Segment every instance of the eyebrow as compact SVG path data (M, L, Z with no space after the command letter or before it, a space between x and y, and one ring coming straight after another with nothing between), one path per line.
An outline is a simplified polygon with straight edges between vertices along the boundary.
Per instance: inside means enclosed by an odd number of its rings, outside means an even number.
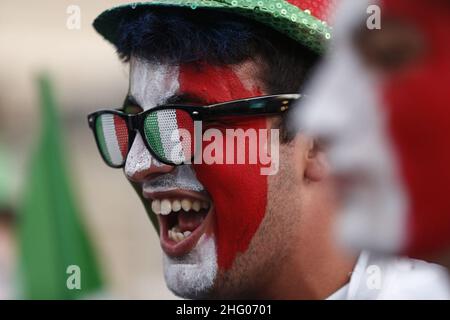
M200 97L196 95L185 93L181 94L173 95L166 100L165 104L197 104L201 105L205 104L205 101Z
M166 101L162 104L164 105L177 104L184 104L205 105L205 101L200 97L196 95L192 94L185 93L183 94L177 94L173 95L166 99ZM128 94L125 99L123 105L125 107L131 105L137 106L143 108L137 101L135 97L131 94Z

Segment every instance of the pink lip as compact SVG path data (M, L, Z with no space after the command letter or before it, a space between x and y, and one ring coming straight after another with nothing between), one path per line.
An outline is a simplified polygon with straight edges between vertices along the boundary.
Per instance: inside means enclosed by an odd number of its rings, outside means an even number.
M210 198L206 196L206 194L188 190L176 189L178 190L174 190L159 192L147 192L143 191L143 196L144 198L153 200L156 199L161 199L165 198L169 199L174 198L183 198L183 197L202 201L206 201L211 202Z
M180 257L185 255L192 251L192 250L197 244L203 234L209 234L213 232L214 210L214 206L211 205L206 217L199 227L194 230L189 237L179 242L176 242L168 238L168 221L166 216L157 215L160 228L160 244L163 251L168 255L172 257ZM144 199L161 199L165 198L169 199L174 198L187 198L211 202L209 198L204 194L186 190L175 190L171 191L149 193L143 192Z

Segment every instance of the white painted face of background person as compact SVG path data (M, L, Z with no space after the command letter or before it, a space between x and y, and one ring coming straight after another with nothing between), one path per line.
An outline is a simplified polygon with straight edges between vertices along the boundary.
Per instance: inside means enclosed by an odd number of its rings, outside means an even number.
M368 17L367 8L378 1L344 1L337 13L332 48L319 69L308 90L310 97L302 107L298 117L300 127L307 133L319 138L326 144L332 172L336 179L341 195L342 205L340 209L337 231L340 240L348 247L355 249L368 248L390 252L395 252L404 245L405 236L403 227L407 210L404 191L397 173L397 165L385 129L386 125L384 115L379 111L382 104L380 94L381 79L377 74L369 71L362 61L353 44L355 31L362 27Z

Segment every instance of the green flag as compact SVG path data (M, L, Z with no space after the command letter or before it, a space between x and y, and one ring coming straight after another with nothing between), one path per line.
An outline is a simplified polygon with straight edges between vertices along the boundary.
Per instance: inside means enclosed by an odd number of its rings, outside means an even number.
M4 150L1 143L0 144L0 211L3 207L11 205L10 204L10 191L9 191L11 180L10 182L9 175L9 165L6 152Z
M21 291L24 299L69 299L86 298L100 291L102 283L100 274L93 251L82 223L80 212L72 192L65 164L63 145L63 139L56 108L49 81L46 77L41 77L39 81L42 115L41 132L29 165L29 171L24 180L24 194L19 213L21 272Z

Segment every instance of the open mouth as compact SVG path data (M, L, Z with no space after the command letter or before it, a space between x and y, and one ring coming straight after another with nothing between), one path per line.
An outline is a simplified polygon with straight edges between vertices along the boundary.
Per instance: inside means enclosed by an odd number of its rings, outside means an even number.
M151 201L151 209L158 217L160 228L160 236L161 246L165 253L174 257L179 257L188 253L194 248L201 236L209 229L213 208L212 202L207 196L202 193L181 190L162 192L147 194L143 196Z

